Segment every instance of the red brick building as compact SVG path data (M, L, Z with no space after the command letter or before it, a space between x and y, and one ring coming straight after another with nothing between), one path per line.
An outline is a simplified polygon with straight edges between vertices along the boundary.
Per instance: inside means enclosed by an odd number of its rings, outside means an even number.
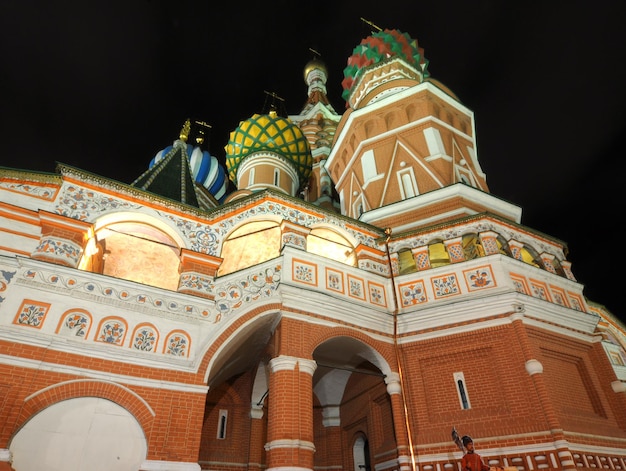
M203 122L187 121L175 142L154 157L146 172L129 185L62 164L55 175L2 168L0 185L0 469L185 471L286 470L458 471L462 452L451 439L452 428L472 436L489 465L526 471L544 469L624 469L626 465L626 379L624 327L609 311L587 299L571 271L566 243L522 225L520 208L491 194L477 156L474 116L447 87L430 76L423 50L405 33L386 29L364 39L344 70L345 113L339 115L326 99L326 66L317 58L305 64L308 101L298 115L284 116L275 108L244 120L230 135L224 167L202 147Z

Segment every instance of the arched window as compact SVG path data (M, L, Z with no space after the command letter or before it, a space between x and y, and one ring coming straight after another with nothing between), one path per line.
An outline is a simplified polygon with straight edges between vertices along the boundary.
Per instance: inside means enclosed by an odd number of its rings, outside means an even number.
M428 245L429 256L432 269L433 268L446 265L450 263L450 258L444 243L442 242L438 242Z
M415 261L412 250L408 248L404 249L401 249L398 254L399 275L416 272L417 270Z
M511 250L506 239L502 236L501 235L497 235L496 240L497 246L498 244L499 253L511 257L512 255Z
M471 407L465 380L463 372L455 372L453 375L456 387L460 405L462 409L470 409Z
M333 230L322 227L311 229L311 231L307 237L307 252L314 253L352 266L356 266L356 256L353 245L345 237Z
M159 229L147 223L141 222L128 221L111 223L96 230L93 238L89 241L79 268L152 286L173 290L177 290L179 281L180 248L172 238Z
M480 239L476 233L469 234L463 235L462 239L462 243L464 254L466 260L470 260L481 257L485 256L484 250L480 243Z
M521 250L522 261L526 263L534 266L540 268L544 267L538 253L531 247L527 246L523 246Z
M248 223L241 226L233 231L223 243L221 257L224 259L218 271L218 276L224 275L245 268L252 266L277 257L280 255L281 242L281 230L277 222L273 221L263 220Z

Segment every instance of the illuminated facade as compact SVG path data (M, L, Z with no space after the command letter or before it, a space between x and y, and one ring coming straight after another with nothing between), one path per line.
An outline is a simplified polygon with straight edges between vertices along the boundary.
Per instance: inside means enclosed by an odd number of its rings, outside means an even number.
M129 185L62 164L55 175L3 168L0 190L0 470L232 471L245 470L453 471L459 469L461 453L450 437L452 428L471 435L489 464L522 471L541 469L626 469L626 379L624 327L609 311L587 299L572 272L565 243L521 224L521 208L491 195L477 156L474 116L445 85L430 77L423 52L409 35L393 30L373 33L355 49L344 72L345 113L337 114L326 98L327 70L318 58L305 65L308 100L300 114L283 117L274 109L242 121L225 146L225 169L202 146L202 123L186 122L179 138L155 157L146 172Z

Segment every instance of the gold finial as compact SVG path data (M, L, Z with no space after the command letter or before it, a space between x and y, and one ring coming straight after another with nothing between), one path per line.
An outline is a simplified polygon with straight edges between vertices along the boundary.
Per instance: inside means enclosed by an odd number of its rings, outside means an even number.
M180 132L179 137L181 141L187 142L190 132L191 127L191 123L189 119L187 119L184 124Z
M372 22L361 17L360 19L367 24L371 26L377 30L379 33L382 29L376 25Z
M205 129L211 129L212 126L207 123L203 121L199 121L195 120L194 124L198 125L199 129L198 130L198 134L195 139L196 143L196 144L200 145L204 142L205 134Z
M285 100L274 92L271 92L264 90L264 93L269 97L271 97L271 102L269 106L269 112L268 114L273 117L276 117L278 114L278 108L276 104L276 100L280 101L282 105L280 109L284 108L284 102ZM267 105L267 97L266 99L266 107Z

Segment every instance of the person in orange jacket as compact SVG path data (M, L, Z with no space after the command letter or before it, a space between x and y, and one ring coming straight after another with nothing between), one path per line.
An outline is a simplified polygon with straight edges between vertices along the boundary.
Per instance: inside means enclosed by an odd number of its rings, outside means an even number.
M470 436L466 435L461 438L462 443L466 450L466 452L461 461L462 471L502 471L502 468L498 467L491 467L484 463L480 455L475 452L473 440Z

